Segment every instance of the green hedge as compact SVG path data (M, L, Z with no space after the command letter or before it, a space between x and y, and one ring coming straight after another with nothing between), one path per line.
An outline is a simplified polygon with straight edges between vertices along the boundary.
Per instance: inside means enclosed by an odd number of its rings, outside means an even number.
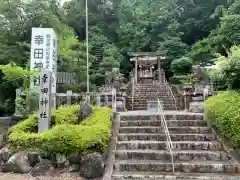
M240 92L230 91L226 92L223 92L218 94L218 95L211 97L206 101L205 102L205 106L207 110L209 119L211 120L212 125L214 125L224 138L226 138L235 148L239 148L240 146Z
M77 152L81 154L84 154L92 152L103 152L105 149L109 141L111 133L111 127L112 113L111 109L107 108L98 108L94 107L92 115L87 119L83 121L79 124L75 124L76 122L75 120L80 109L78 105L74 105L70 106L64 106L59 108L53 112L52 121L53 127L49 130L45 132L41 133L36 133L38 121L38 114L31 115L28 119L23 121L9 129L9 135L8 140L12 147L17 151L22 150L39 150L46 151L54 153L66 153Z

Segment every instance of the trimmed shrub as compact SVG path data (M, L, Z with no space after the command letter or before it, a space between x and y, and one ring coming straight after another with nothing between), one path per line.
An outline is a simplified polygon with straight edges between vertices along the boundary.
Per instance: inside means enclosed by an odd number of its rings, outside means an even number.
M55 109L54 116L53 120L54 122L52 123L57 124L74 124L76 123L78 118L78 114L80 109L79 105L66 105L59 107L56 111Z
M224 92L220 93L217 95L209 98L205 103L209 118L211 121L212 125L216 127L216 128L224 138L226 138L235 148L239 148L240 146L240 92L232 91L227 91L229 92Z
M93 108L93 114L87 119L83 121L79 124L75 125L76 121L75 120L80 109L79 105L74 105L72 106L64 106L55 111L52 120L56 124L51 129L45 132L41 133L37 133L35 130L37 126L39 118L38 119L38 114L31 115L29 118L14 126L9 130L9 137L8 141L15 150L38 150L47 151L53 153L68 153L75 152L83 154L94 152L103 152L107 146L111 135L111 127L112 113L111 109L107 108Z

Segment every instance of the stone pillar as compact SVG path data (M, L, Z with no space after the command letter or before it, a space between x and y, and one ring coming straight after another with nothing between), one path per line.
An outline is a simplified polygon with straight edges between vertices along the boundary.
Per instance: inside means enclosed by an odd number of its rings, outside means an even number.
M157 60L158 66L158 73L159 79L159 83L161 83L161 70L160 63L160 59Z
M90 105L91 105L91 100L90 93L86 93L86 103Z
M112 109L115 114L116 111L116 100L117 102L116 95L116 89L113 88L112 91Z
M150 67L150 76L153 77L153 72L152 65L148 66Z
M138 82L138 76L137 78L138 75L138 71L137 73L138 67L138 62L136 57L135 64L135 84L139 83Z
M124 111L126 111L126 95L127 97L126 93L123 93L122 98Z
M72 91L70 89L69 92L68 90L66 94L67 98L67 104L70 105L71 105Z
M19 110L19 106L20 106L16 100L15 101L15 114L13 115L18 116L20 116L22 114ZM16 89L16 99L21 98L21 89Z
M96 102L97 106L101 106L101 98L100 94L97 94L96 98Z
M105 106L109 107L108 106L108 93L105 93Z

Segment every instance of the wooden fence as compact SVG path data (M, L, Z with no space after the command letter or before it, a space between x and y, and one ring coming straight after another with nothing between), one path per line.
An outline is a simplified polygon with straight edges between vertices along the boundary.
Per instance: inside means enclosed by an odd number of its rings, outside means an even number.
M74 76L74 73L64 72L57 72L57 84L77 84L77 82Z

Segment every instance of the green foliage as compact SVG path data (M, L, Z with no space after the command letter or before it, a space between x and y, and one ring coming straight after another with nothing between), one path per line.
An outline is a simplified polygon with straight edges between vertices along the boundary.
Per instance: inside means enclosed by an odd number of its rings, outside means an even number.
M28 69L25 68L25 69L17 65L13 62L10 63L6 65L0 65L0 69L4 75L3 79L7 81L13 82L17 83L22 81L23 82L23 86L26 90L28 88L30 84L30 80L36 76L36 72L38 71L32 71ZM19 84L15 84L18 85L19 88Z
M194 81L193 75L192 74L188 74L186 75L176 75L170 78L170 82L173 84L179 84L188 85L192 85Z
M64 105L60 107L54 112L55 118L54 118L52 123L57 125L60 124L75 124L77 122L79 110L79 105L70 105L72 106L66 105Z
M213 60L215 52L216 53L220 53L223 55L227 56L227 54L230 48L234 45L238 45L240 42L239 28L240 10L240 0L235 0L237 1L229 1L229 4L223 8L218 6L218 10L221 9L220 12L221 11L219 18L220 22L216 28L212 28L209 35L205 38L199 41L192 47L192 51L190 52L190 56L193 58L194 62L198 63L202 65L210 65L214 63Z
M122 73L127 77L132 67L126 52L133 51L143 51L148 52L165 51L167 56L163 67L166 71L168 77L173 75L170 68L172 61L182 57L187 56L193 59L194 64L208 65L213 63L212 59L214 54L218 52L226 55L229 48L235 44L239 44L239 13L240 1L218 0L213 0L209 1L205 0L198 1L180 0L167 0L163 1L155 0L118 0L114 1L88 0L89 26L89 58L90 90L94 90L97 86L101 86L104 82L105 72L111 72L112 68L120 68ZM85 16L85 0L68 0L62 5L59 0L30 0L32 1L20 0L10 1L0 0L1 5L0 10L1 17L0 22L0 64L7 64L13 61L20 67L24 69L29 66L31 31L31 27L48 27L52 28L57 32L60 44L58 62L58 71L65 71L74 73L78 84L79 84L78 91L86 91L86 52L85 41L86 37ZM22 86L23 82L13 81L6 83L6 79L0 82L0 90L13 89ZM15 98L14 90L9 93L4 99Z
M182 58L174 60L171 65L171 69L174 73L175 75L179 75L188 74L192 72L192 60L190 58L186 57L182 57Z
M208 115L213 125L214 125L224 138L226 138L235 148L239 148L240 146L240 111L240 93L238 92L233 91L229 91L227 92L220 93L216 96L210 97L205 103L206 108L207 108Z
M26 149L42 150L54 153L66 153L77 152L81 154L84 154L92 152L103 152L107 146L111 133L111 126L112 114L111 109L107 108L94 108L94 112L90 117L83 121L79 124L76 124L77 113L79 112L79 105L73 105L71 106L64 106L60 108L53 112L52 121L53 127L49 130L45 132L41 133L37 133L37 126L39 119L39 115L40 114L36 113L32 115L27 119L23 121L9 129L9 137L8 141L15 150L28 150Z
M238 46L233 46L228 53L228 57L222 56L221 55L218 59L218 68L220 68L215 71L215 76L211 75L214 77L220 80L225 80L227 84L229 89L239 89L240 87L240 47Z
M189 56L193 59L193 63L196 64L203 66L213 65L213 59L214 57L212 49L210 44L209 43L210 40L207 38L206 38L201 41L199 41L193 45L191 50L189 54Z

